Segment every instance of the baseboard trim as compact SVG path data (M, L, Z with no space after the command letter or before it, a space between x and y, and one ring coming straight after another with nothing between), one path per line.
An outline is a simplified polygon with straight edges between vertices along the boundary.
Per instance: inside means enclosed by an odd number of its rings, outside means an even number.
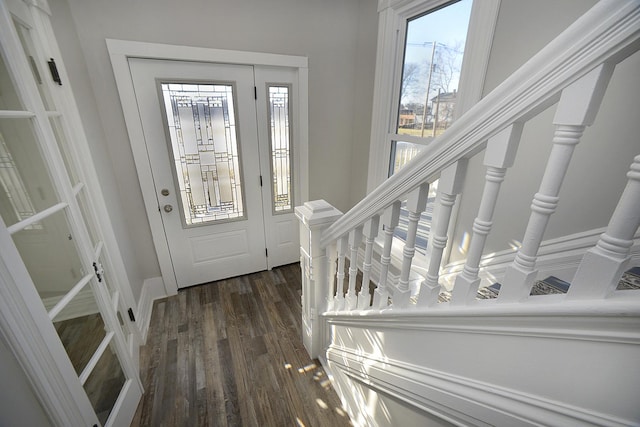
M138 304L136 317L138 320L138 325L142 339L143 346L146 342L152 314L153 304L155 300L163 298L167 296L166 291L162 277L151 278L145 279Z
M415 410L435 415L457 425L507 425L511 426L562 425L566 426L591 425L621 426L632 425L632 421L617 418L604 414L592 412L585 409L546 400L536 396L478 381L394 360L376 358L333 344L327 351L327 362L333 372L335 381L340 381L340 375L336 375L338 371L350 379L374 390L400 400ZM362 408L347 408L350 415L358 414ZM341 396L342 402L349 402ZM338 384L337 389L345 388Z

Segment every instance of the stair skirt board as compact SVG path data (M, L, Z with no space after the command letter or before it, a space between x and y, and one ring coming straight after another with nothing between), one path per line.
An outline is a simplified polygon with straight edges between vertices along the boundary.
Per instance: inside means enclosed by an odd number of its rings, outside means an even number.
M356 426L431 425L490 426L508 426L512 427L542 425L583 426L587 425L608 426L623 426L634 425L632 421L549 400L515 390L402 362L365 357L359 352L333 345L327 351L326 365L333 378L333 385L340 397L352 421ZM441 423L423 421L417 424L408 420L421 418L433 420L435 416ZM397 408L389 409L391 400Z

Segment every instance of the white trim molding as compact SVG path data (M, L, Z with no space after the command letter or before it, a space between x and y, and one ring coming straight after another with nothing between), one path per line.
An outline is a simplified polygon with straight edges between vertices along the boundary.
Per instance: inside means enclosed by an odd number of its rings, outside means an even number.
M309 199L308 120L308 61L307 57L266 53L237 51L207 48L107 39L107 45L125 119L126 126L140 184L143 189L155 187L146 147L142 124L140 120L132 78L129 68L129 58L157 59L262 66L287 67L297 70L299 85L299 110L296 114L300 129L295 152L298 157L299 166L294 169L298 183L297 187L300 193L296 202L301 204ZM176 295L178 289L168 245L154 192L143 191L144 202L160 267L166 295Z
M165 286L162 277L148 278L144 281L139 301L137 308L136 319L138 319L140 329L142 337L142 344L146 343L147 338L150 325L154 301L168 296L165 290Z
M601 425L614 426L633 425L638 415L636 402L637 380L635 362L640 356L640 310L637 299L625 294L613 304L581 303L555 310L544 304L524 308L522 304L481 308L463 314L460 310L345 314L325 316L333 334L326 361L333 376L335 385L353 420L368 412L362 405L371 405L373 392L393 397L402 403L408 411L425 412L458 425L505 425L514 426L553 425ZM368 424L378 425L384 409L377 407ZM356 391L353 381L370 390L355 396L346 394Z

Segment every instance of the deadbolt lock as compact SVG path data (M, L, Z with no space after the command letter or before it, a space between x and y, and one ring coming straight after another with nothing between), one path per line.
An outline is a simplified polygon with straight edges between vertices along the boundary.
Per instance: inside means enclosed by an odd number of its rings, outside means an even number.
M161 195L166 196L168 196L170 194L169 190L165 188L161 190Z

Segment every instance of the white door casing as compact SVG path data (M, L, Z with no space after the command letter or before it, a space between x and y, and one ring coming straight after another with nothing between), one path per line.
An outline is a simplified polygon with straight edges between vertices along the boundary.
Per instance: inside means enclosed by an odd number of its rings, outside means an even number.
M178 285L171 263L172 259L164 232L162 218L158 211L158 198L145 143L144 131L136 102L136 95L129 67L129 58L167 59L177 61L193 61L223 64L242 64L254 66L258 114L258 125L261 141L260 155L264 157L269 145L262 142L266 136L264 112L266 105L266 84L290 85L293 123L291 131L293 144L292 157L293 202L296 206L308 199L308 117L307 94L308 90L307 59L303 57L178 46L114 40L107 40L108 47L120 96L128 132L154 242L158 256L166 293L170 295L177 293ZM262 230L266 235L269 252L267 268L298 260L297 229L292 213L286 212L265 216L266 228ZM264 212L271 212L271 188L268 176L269 164L267 158L263 163L263 182L262 193ZM291 221L293 232L288 228L287 221Z

